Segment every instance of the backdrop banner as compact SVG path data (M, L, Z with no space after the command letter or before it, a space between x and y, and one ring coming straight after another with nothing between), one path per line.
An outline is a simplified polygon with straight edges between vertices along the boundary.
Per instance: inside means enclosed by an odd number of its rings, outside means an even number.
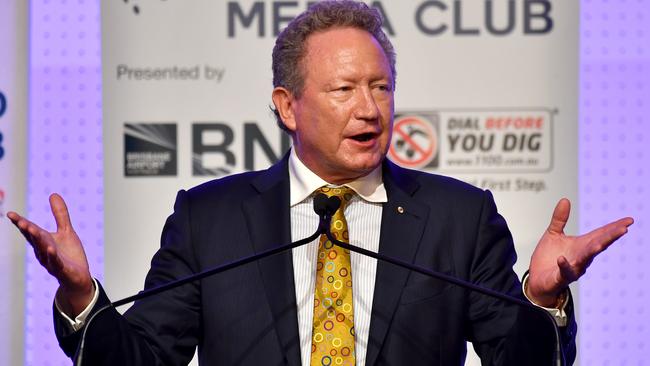
M22 239L6 216L6 212L10 210L24 212L26 177L26 146L25 133L27 85L26 71L27 61L27 2L18 0L0 1L0 244L0 266L3 274L0 278L0 293L7 295L0 305L0 365L18 365L23 363L24 341L24 281L25 245Z
M279 159L291 144L289 138L278 129L270 110L272 85L271 52L275 37L293 17L307 7L307 1L231 1L199 0L148 2L102 2L105 171L105 285L114 300L140 290L165 219L170 214L176 191L218 177L247 170L262 169ZM453 176L492 191L513 233L519 257L515 270L521 275L527 268L532 250L549 221L555 204L562 197L577 199L577 98L579 7L577 1L525 0L459 0L421 1L370 1L384 16L386 30L397 50L397 82L394 134L388 157L402 166ZM575 233L575 217L566 230ZM479 364L472 355L467 364Z

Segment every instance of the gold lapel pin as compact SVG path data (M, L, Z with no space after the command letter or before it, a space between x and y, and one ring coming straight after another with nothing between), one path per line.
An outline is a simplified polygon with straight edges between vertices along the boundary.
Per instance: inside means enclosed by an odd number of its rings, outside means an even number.
M398 206L397 208L397 212L401 214L405 213L404 212L404 208L402 206Z

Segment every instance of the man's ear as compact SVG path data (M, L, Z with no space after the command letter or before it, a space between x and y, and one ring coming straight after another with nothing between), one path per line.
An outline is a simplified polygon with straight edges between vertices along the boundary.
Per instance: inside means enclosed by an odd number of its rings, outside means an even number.
M292 108L294 100L295 100L293 95L290 91L283 87L277 87L273 89L272 95L272 99L273 103L283 122L286 128L293 132L296 128L295 114Z

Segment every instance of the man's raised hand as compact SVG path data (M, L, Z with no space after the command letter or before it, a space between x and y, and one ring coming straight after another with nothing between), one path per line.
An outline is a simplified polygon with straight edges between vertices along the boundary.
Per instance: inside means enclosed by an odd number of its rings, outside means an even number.
M629 226L633 224L633 218L627 217L614 221L583 235L577 236L569 236L564 234L564 228L568 220L570 212L570 201L562 198L555 207L550 224L537 245L531 259L527 294L536 304L548 307L553 307L562 291L572 282L582 276L595 257L606 249L619 238L626 234Z
M57 302L64 312L73 318L77 315L91 302L94 292L94 288L86 256L81 242L73 228L65 202L62 197L57 194L52 194L49 199L51 209L57 225L56 232L48 232L29 220L14 212L9 212L7 216L27 240L33 248L36 258L47 271L58 280L60 286L57 296Z

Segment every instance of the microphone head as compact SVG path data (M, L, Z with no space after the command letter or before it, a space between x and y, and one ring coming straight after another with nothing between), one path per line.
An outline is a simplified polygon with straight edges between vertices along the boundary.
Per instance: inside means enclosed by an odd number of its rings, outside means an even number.
M330 196L327 202L327 208L328 212L327 212L329 216L333 216L336 211L337 211L341 204L341 201L339 197L335 196Z
M314 196L313 205L315 213L321 217L322 217L327 214L328 210L328 196L322 193L320 193Z
M321 218L324 216L331 216L337 211L340 206L341 202L340 198L335 196L329 197L322 193L320 193L314 196L314 210Z

